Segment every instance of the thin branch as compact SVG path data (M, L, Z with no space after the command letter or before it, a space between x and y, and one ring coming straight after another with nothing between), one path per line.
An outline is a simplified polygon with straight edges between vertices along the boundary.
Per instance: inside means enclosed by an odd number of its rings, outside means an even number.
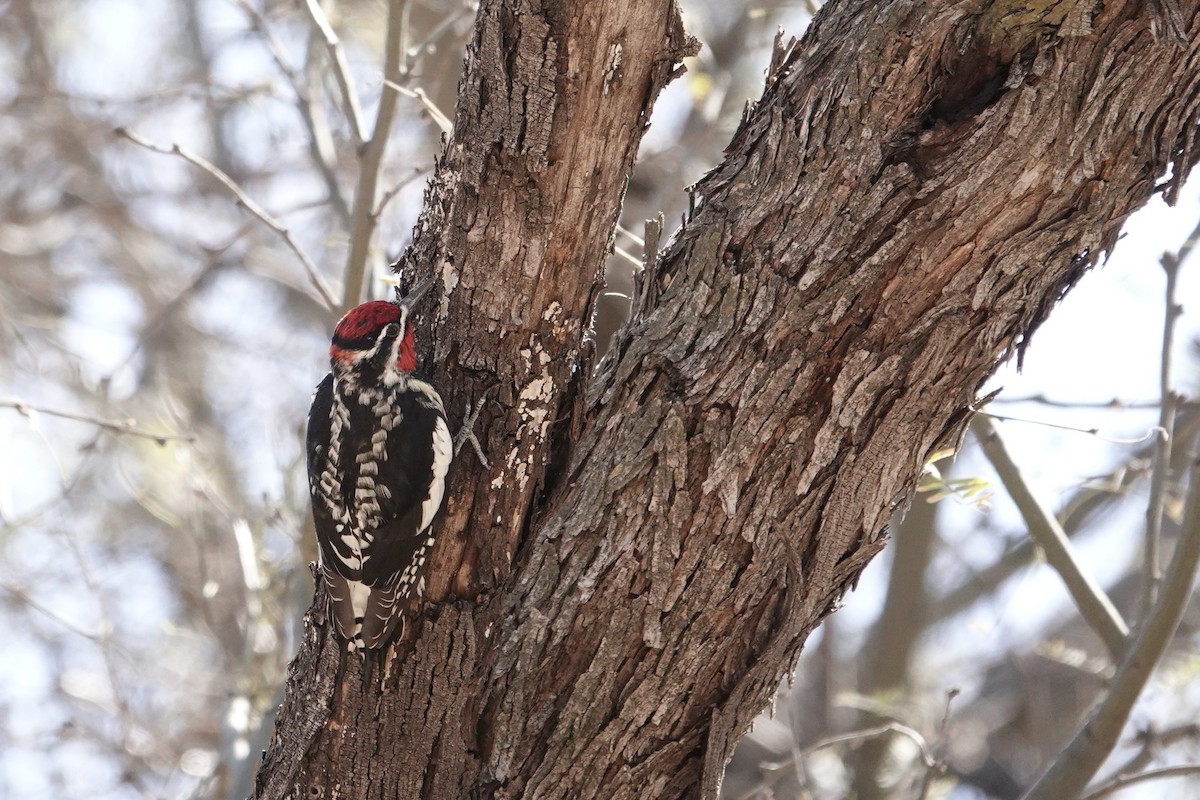
M178 156L208 173L222 184L235 196L237 203L279 235L300 260L310 280L328 310L333 310L337 305L330 291L326 286L315 265L294 239L289 230L247 195L235 181L209 161L182 148L177 143L168 148L161 146L134 133L123 127L117 127L113 132L144 148L161 154Z
M1162 731L1149 728L1139 731L1132 742L1141 745L1140 750L1112 772L1110 777L1101 783L1107 783L1124 775L1132 775L1138 773L1155 760L1163 749L1184 741L1200 739L1200 723L1190 723L1172 727Z
M94 642L99 642L102 634L97 631L90 631L61 616L49 608L43 605L34 599L23 589L5 584L0 584L0 589L22 604L46 617L66 630Z
M461 19L473 14L475 3L462 3L458 9L450 12L439 22L428 30L424 39L415 45L405 48L406 63L404 69L406 73L410 70L414 63L428 50L432 48L439 37Z
M937 764L924 737L917 731L911 727L899 722L891 722L885 725L853 731L824 738L796 752L786 760L763 765L765 769L773 772L802 765L805 758L821 750L843 744L855 746L869 740L888 735L899 735L909 739L916 745L921 755L922 763L929 769L934 769ZM757 794L759 787L755 787L745 794L739 796L738 800L748 800Z
M409 89L396 82L384 79L382 84L408 97L418 99L434 121L444 133L451 134L453 127L452 121L433 102L422 88Z
M624 235L639 247L645 248L645 240L630 230L624 227L618 223L616 227L617 233Z
M371 138L361 150L359 179L353 204L352 217L353 222L346 268L342 305L344 309L355 306L361 296L371 240L377 221L372 212L375 208L379 174L397 104L398 95L391 85L401 79L403 52L407 36L408 0L390 0L385 45L384 85Z
M1102 434L1099 428L1085 428L1052 422L1001 415L973 408L976 414L988 417L995 420L1016 422L1035 425L1091 435L1109 443L1118 444L1138 444L1149 440L1153 437L1163 433L1163 429L1158 426L1151 427L1145 434L1134 438L1127 438L1113 437Z
M185 286L169 300L152 313L148 314L139 329L133 345L123 359L107 372L110 379L129 366L135 357L142 349L145 344L147 336L172 315L190 298L194 295L220 265L220 261L210 252L209 257L203 267L195 273ZM255 224L253 220L246 220L229 244L219 248L215 248L216 252L222 252L245 234L245 229Z
M385 192L372 214L377 219L381 216L384 209L390 202L402 189L428 173L428 169L414 168L411 173L398 181L391 189Z
M1198 226L1179 254L1164 253L1160 260L1166 276L1164 321L1160 360L1160 410L1158 426L1162 431L1155 444L1149 496L1147 503L1143 574L1140 607L1142 616L1147 615L1157 599L1157 593L1162 577L1161 554L1161 533L1165 494L1170 466L1177 398L1171 388L1170 376L1175 324L1181 312L1176 300L1177 279L1182 259L1187 257L1200 230Z
M195 442L196 438L195 434L166 434L149 431L138 427L135 420L111 420L80 413L60 410L30 404L17 399L0 400L0 407L13 409L23 416L32 419L38 414L87 423L112 432L149 439L160 445L164 445L170 441Z
M633 265L636 269L640 269L643 261L628 251L614 244L613 249L614 255L618 256Z
M1101 638L1115 661L1119 660L1128 646L1128 628L1118 611L1100 587L1083 571L1072 552L1068 537L1056 518L1037 499L1005 447L991 421L977 414L971 422L971 429L978 439L983 451L1016 504L1029 529L1031 536L1043 550L1050 565L1061 577L1085 621Z
M868 739L890 734L902 735L915 743L920 751L922 763L927 767L936 767L936 761L924 737L913 728L905 724L893 721L885 725L867 729L863 729L842 734L831 736L820 740L800 751L802 755L810 755L819 750L840 744L853 743Z
M333 166L335 160L333 138L325 117L322 104L312 102L311 82L303 82L298 72L288 63L282 46L274 36L262 15L245 0L234 0L249 20L252 28L264 41L278 69L288 79L296 99L296 106L304 122L309 135L309 152L312 160L325 183L331 204L341 220L347 227L350 219L350 209L341 192Z
M317 0L306 0L306 6L311 20L326 44L335 78L342 96L344 113L350 126L355 146L360 147L365 142L366 130L360 103L354 88L350 72L340 40L330 24L324 11Z
M1129 786L1147 781L1175 777L1182 777L1200 775L1200 764L1193 764L1160 768L1132 775L1120 775L1085 796L1080 800L1099 800Z
M1187 504L1181 534L1164 581L1158 602L1140 627L1102 700L1066 748L1028 792L1024 800L1052 800L1079 795L1113 749L1141 691L1163 656L1180 622L1200 565L1200 460L1193 458Z
M1032 563L1035 558L1035 546L1028 537L1024 537L989 565L973 573L959 584L934 600L929 611L931 625L968 609L982 597L991 595L1018 570ZM1063 527L1072 536L1106 507L1106 498L1129 492L1147 471L1138 465L1152 458L1152 447L1146 446L1135 450L1102 481L1103 487L1097 490L1092 481L1077 489L1062 507ZM1200 407L1194 402L1180 404L1181 416L1176 424L1176 438L1191 439L1200 431Z
M1041 392L1029 395L1013 397L1001 395L993 398L989 401L989 405L1034 403L1054 408L1077 409L1084 408L1091 409L1121 411L1135 409L1155 409L1159 407L1161 401L1124 401L1116 397L1108 400L1092 401L1070 401L1051 398Z
M946 692L944 713L938 728L938 742L935 750L932 754L934 762L931 766L927 763L919 796L920 800L925 800L929 797L935 779L945 774L946 768L944 756L947 740L946 732L948 728L952 704L961 691L959 687L953 687Z

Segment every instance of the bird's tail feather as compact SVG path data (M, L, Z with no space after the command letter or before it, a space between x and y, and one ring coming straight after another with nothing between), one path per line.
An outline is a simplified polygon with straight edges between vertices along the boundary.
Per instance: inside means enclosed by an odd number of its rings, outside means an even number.
M384 647L392 637L402 616L400 588L396 586L383 586L367 587L356 581L352 581L339 574L334 570L321 567L330 601L330 614L334 620L338 635L345 641L349 652L359 651L365 657L365 650L374 650ZM361 604L365 606L360 614L356 606ZM362 599L365 593L365 604Z
M362 623L361 638L366 648L375 649L384 647L391 638L402 616L400 588L396 586L376 586L371 588L370 594L367 600L366 610Z

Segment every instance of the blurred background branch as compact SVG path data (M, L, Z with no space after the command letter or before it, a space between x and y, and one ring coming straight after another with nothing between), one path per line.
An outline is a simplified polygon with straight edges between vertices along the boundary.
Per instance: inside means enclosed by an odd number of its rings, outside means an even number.
M1081 615L1105 644L1114 662L1120 659L1126 648L1129 630L1120 614L1104 592L1084 570L1072 552L1068 537L1054 516L1038 501L1005 447L996 428L985 415L976 415L971 423L971 429L986 456L1020 511L1034 543L1040 547L1051 567L1060 575Z

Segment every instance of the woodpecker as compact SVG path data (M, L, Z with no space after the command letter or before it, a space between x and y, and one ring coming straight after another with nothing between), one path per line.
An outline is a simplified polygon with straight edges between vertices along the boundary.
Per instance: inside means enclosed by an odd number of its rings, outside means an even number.
M424 567L434 541L431 525L443 502L446 474L456 448L448 427L442 399L431 384L413 375L417 367L410 310L434 282L429 278L397 302L373 301L354 307L337 323L330 348L331 371L317 387L309 415L307 434L308 470L321 573L326 586L336 630L351 652L373 650L387 645L409 600L424 593Z

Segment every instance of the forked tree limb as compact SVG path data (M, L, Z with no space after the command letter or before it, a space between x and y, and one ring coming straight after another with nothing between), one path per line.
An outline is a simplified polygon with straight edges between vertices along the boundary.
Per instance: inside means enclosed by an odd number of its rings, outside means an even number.
M330 626L312 614L259 782L258 797L589 798L716 797L723 766L740 734L771 697L810 633L884 545L886 519L906 499L928 453L961 435L978 388L1002 360L1020 351L1054 304L1114 243L1122 221L1173 176L1169 194L1193 165L1200 94L1200 25L1195 2L1178 4L1188 39L1180 44L1141 2L831 1L801 42L777 50L762 100L749 109L721 164L695 186L695 211L656 259L647 301L592 376L583 339L590 303L641 133L658 92L691 48L671 3L484 1L469 53L453 129L404 266L439 272L446 290L433 313L432 363L453 415L491 385L500 401L480 421L494 468L486 475L464 459L454 477L430 576L430 603L396 648L381 684L362 694L352 662L340 682Z

